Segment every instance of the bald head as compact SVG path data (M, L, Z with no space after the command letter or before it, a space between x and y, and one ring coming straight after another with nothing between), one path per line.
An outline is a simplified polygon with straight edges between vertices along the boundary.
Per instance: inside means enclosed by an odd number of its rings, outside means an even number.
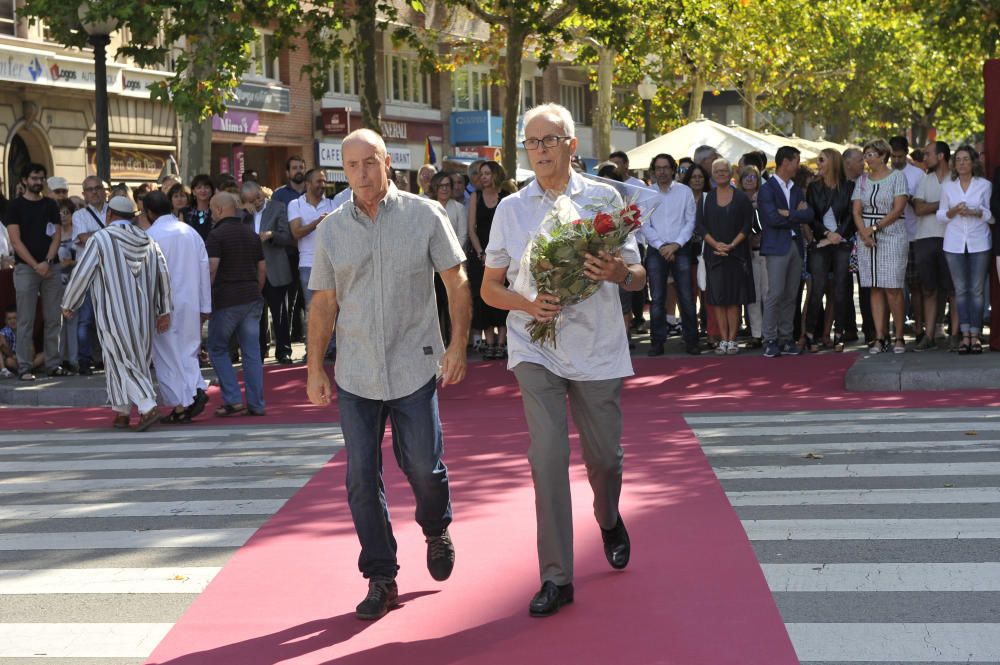
M383 139L379 134L370 129L363 128L354 131L347 135L343 141L341 150L346 151L348 147L357 145L371 147L381 158L385 158L387 154L387 149Z
M220 220L224 218L237 216L237 210L240 206L240 202L237 196L229 192L221 191L212 196L210 203L211 214L214 220Z

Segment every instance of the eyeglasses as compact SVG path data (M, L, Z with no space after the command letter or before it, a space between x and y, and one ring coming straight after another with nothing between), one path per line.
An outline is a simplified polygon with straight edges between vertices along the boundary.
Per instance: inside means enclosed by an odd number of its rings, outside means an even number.
M568 140L574 137L564 136L549 135L540 139L534 138L525 139L522 143L523 147L527 150L535 150L542 146L549 148L553 148L559 145L561 140Z
M863 157L866 159L880 158L883 156L878 153L873 151L869 151L864 153Z
M747 174L743 176L742 177L743 180L757 180L757 175L753 174Z

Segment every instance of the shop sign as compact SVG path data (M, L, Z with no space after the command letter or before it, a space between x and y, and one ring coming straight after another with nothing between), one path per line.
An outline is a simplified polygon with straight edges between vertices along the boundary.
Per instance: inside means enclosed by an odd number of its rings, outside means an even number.
M342 167L341 141L332 142L316 141L316 164L320 167L326 168L331 167Z
M147 149L131 149L111 147L110 152L111 160L111 180L157 180L167 163L171 155L171 151L167 150ZM90 146L87 150L89 168L88 173L96 173L96 148Z
M502 119L490 115L488 111L461 111L451 113L449 117L449 126L451 143L456 146L468 146L497 145L502 143Z
M290 113L290 93L287 87L265 85L243 82L235 90L236 100L228 105L233 108L279 113Z
M411 160L411 150L406 148L402 148L391 146L387 146L387 151L390 157L390 166L398 170L407 171L412 169Z
M31 82L37 81L42 76L44 71L42 65L37 56L9 53L0 53L0 79Z
M166 78L164 74L158 75L153 75L133 71L123 70L121 74L122 93L140 94L143 96L148 96L148 90L151 85Z
M212 121L212 127L214 131L221 131L240 134L253 135L257 133L259 129L259 117L257 113L244 111L231 110L227 110L223 116L213 116Z
M324 135L345 136L350 132L350 109L344 108L328 108L322 110L322 130Z
M48 78L51 83L77 87L94 88L96 84L96 73L93 65L85 65L73 62L69 63L52 62L48 69ZM118 80L117 71L107 71L106 76L108 89L113 89L117 86Z
M383 119L380 120L381 130L381 134L384 139L390 139L407 141L408 137L408 130L407 123L402 121L396 121Z

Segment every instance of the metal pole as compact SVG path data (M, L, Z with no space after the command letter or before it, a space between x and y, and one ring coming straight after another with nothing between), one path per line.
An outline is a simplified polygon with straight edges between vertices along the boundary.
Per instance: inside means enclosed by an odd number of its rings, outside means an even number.
M643 99L644 119L644 127L645 141L648 142L654 139L654 135L651 118L651 99Z
M89 35L89 41L94 48L95 68L95 94L96 154L96 163L97 175L104 181L110 183L111 178L110 167L110 155L108 113L108 102L106 60L106 48L110 42L110 37L106 35Z

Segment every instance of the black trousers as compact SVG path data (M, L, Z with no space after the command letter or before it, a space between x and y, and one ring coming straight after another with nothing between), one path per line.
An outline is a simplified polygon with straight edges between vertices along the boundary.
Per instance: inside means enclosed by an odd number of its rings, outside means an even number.
M266 280L262 294L265 300L270 315L275 347L275 358L287 357L291 355L290 328L290 321L287 297L289 286L287 285L276 287ZM268 317L266 312L260 318L260 338L261 358L265 358L268 347L267 331L268 327Z

